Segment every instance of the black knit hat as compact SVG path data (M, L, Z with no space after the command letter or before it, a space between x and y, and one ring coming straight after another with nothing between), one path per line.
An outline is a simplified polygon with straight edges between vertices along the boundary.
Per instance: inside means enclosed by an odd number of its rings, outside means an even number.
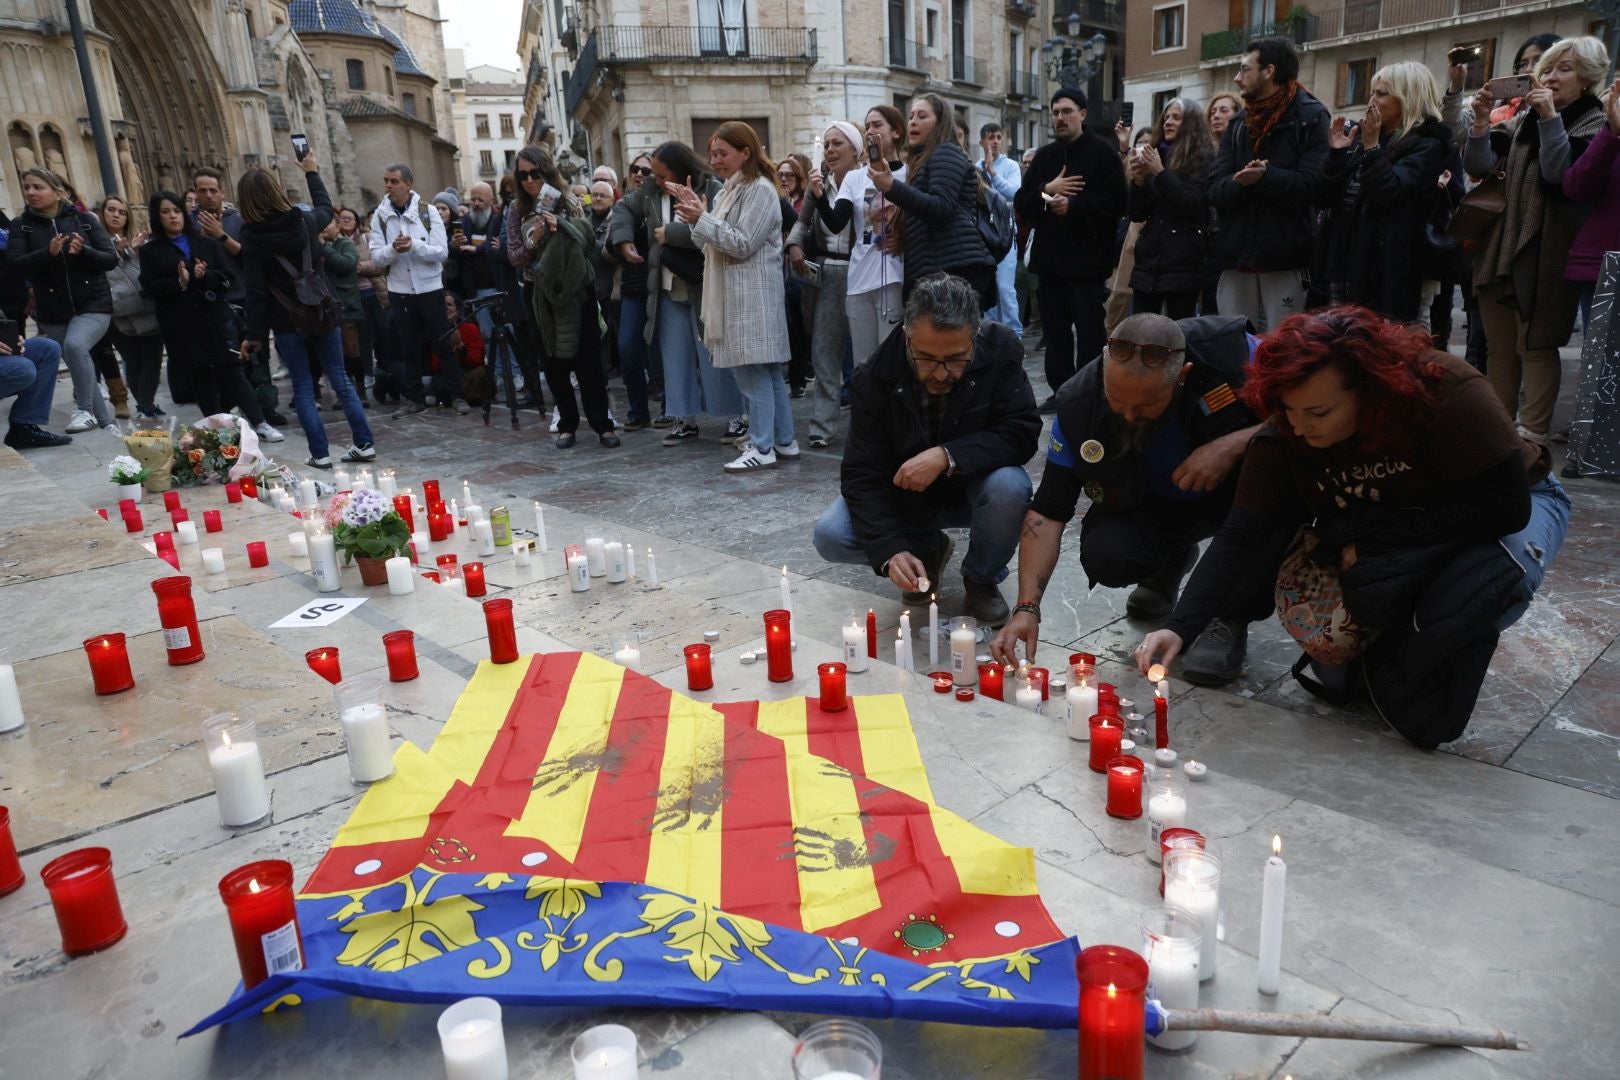
M1084 110L1088 108L1086 97L1082 90L1072 87L1063 87L1056 91L1051 100L1051 104L1055 105L1058 100L1065 98L1070 99L1079 109Z

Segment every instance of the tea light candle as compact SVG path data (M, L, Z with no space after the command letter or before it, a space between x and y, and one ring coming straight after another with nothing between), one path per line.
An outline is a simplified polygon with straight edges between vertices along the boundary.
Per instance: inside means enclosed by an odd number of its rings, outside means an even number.
M263 819L271 810L259 746L255 738L252 722L227 713L215 716L204 722L204 738L222 824L228 827L243 826Z
M601 537L587 538L584 545L588 568L589 576L593 578L606 576L605 542Z
M1196 919L1176 908L1163 907L1145 912L1142 922L1144 937L1143 955L1148 964L1153 995L1166 1009L1196 1009L1198 1005L1198 963L1203 928ZM1186 1049L1196 1041L1197 1031L1169 1030L1157 1036L1148 1036L1148 1042L1165 1051Z
M203 517L205 532L210 533L216 533L222 531L222 516L220 510L204 510Z
M482 518L470 526L480 555L486 557L496 555L496 549L492 523Z
M22 726L25 721L13 666L10 660L9 650L0 644L0 732L7 732Z
M928 676L932 681L935 693L948 693L952 691L954 681L950 672L938 671L929 671Z
M975 696L975 690L971 687L960 687L955 690L955 698L960 702L969 702L973 700Z
M182 545L194 545L198 543L198 535L195 523L187 520L179 523L176 527L176 531L179 541Z
M1184 773L1192 782L1200 782L1205 779L1207 772L1207 767L1202 763L1190 759L1182 765Z
M607 580L611 583L623 583L627 577L624 546L621 541L609 541L604 546L605 571Z
M111 695L128 689L135 685L129 661L125 636L122 632L95 636L85 640L83 644L91 670L96 695Z
M392 499L395 495L397 490L396 470L392 469L383 469L377 474L377 489L382 496Z
M454 554L447 553L436 556L436 564L441 574L447 579L455 579L460 577L459 557Z
M465 593L469 597L477 597L485 595L487 591L484 563L479 562L469 562L462 567L462 576L464 581Z
M1034 712L1039 712L1042 700L1040 691L1026 675L1020 678L1015 693L1015 702L1018 707Z
M309 551L307 534L301 531L290 532L287 537L293 555L297 557L308 557Z
M403 556L395 556L387 559L384 564L387 577L389 595L406 595L414 592L414 575L410 560Z
M330 683L336 684L342 680L339 650L331 645L306 651L305 657L307 666Z
M265 860L248 864L230 872L220 880L218 888L227 910L244 990L257 986L272 974L298 970L305 966L294 901L292 865L284 860Z
M1079 676L1077 684L1069 687L1065 694L1065 698L1068 709L1067 724L1067 731L1070 738L1077 741L1088 741L1090 736L1090 718L1098 712L1098 691L1087 676Z
M998 701L1003 700L1004 688L1002 664L994 662L978 663L978 676L979 690L984 696Z
M566 561L571 591L578 593L588 591L590 587L588 565L588 558L584 553L569 555Z
M1109 816L1124 819L1135 819L1142 816L1142 796L1144 764L1138 757L1122 755L1111 758L1107 764L1107 786L1106 811Z
M1287 864L1280 857L1281 845L1280 836L1273 835L1272 855L1266 862L1263 873L1258 964L1258 989L1261 994L1276 995L1280 987L1280 963L1283 941L1283 921Z
M448 1080L508 1080L508 1063L499 1003L488 997L474 997L457 1002L442 1012L437 1025Z
M683 651L689 691L699 691L712 689L713 683L711 646L707 643L698 643L683 647Z
M858 616L851 615L841 629L845 665L848 672L859 673L868 670L869 658L867 653L865 632Z
M214 547L201 550L202 566L207 574L219 574L225 572L225 561L222 549Z
M382 640L384 645L390 681L397 682L411 681L420 675L414 645L414 632L407 630L398 630L383 635Z
M846 666L840 662L829 662L818 665L819 687L819 704L822 711L843 711L848 705L848 699L846 679Z
M243 485L234 481L225 483L225 492L228 503L233 504L238 504L242 501Z
M529 541L514 541L513 545L514 565L518 568L529 568L532 564L532 559Z
M1147 677L1149 682L1156 685L1166 680L1167 676L1167 672L1164 665L1160 663L1153 663L1148 670Z

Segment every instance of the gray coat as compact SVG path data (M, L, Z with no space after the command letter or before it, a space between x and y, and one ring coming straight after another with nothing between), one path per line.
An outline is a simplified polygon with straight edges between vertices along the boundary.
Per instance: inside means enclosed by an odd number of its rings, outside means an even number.
M780 196L774 182L762 177L750 181L733 178L741 186L725 211L707 210L692 227L692 235L703 247L706 259L704 292L724 289L723 338L715 343L704 333L716 368L785 363L789 357L785 293L782 269L782 220ZM720 313L706 309L707 320L716 319ZM714 205L727 202L724 192Z

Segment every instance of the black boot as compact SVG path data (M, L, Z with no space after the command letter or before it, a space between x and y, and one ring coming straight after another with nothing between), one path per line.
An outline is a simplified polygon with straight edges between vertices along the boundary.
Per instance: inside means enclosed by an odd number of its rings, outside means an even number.
M11 424L3 442L8 446L18 450L61 446L70 444L73 440L70 436L55 434L47 431L38 425L28 424Z
M1132 618L1149 622L1156 622L1166 617L1174 608L1181 583L1196 561L1196 545L1189 544L1172 553L1160 570L1156 571L1137 585L1128 596L1126 604L1127 615Z

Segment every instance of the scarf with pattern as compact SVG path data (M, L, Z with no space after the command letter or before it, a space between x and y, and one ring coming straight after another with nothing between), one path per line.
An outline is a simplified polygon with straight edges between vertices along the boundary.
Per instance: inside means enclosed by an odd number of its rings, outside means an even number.
M1245 104L1244 121L1249 137L1253 155L1259 158L1263 139L1268 136L1295 101L1300 85L1297 80L1291 80L1271 94L1257 101Z

